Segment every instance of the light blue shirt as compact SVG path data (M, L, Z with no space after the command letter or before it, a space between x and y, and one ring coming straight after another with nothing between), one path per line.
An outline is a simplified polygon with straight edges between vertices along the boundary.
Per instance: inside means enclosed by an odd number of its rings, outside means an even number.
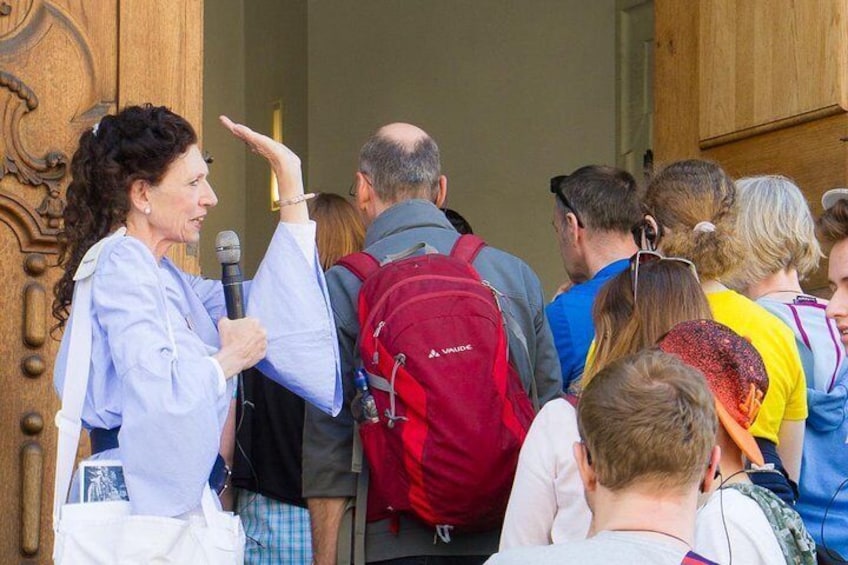
M826 303L806 295L788 303L761 297L757 302L786 323L794 333L804 367L807 385L808 418L806 422L798 500L794 508L802 517L810 533L818 544L825 542L827 546L844 556L848 555L848 497L844 482L848 465L848 371L848 365L838 329L834 321L825 316Z
M121 459L133 513L176 516L197 508L206 482L219 449L221 435L235 383L224 380L219 365L211 357L220 347L216 321L226 315L222 284L183 273L167 257L158 262L148 248L137 239L128 236L111 239L100 254L92 286L92 359L82 419L85 428L119 428L119 448L98 454L99 459ZM308 261L292 232L300 228L280 223L254 280L247 290L247 315L258 317L268 332L268 352L258 366L265 374L328 413L338 413L342 399L337 342L323 274L317 261ZM55 385L62 390L70 331L66 331L56 360ZM73 311L67 327L73 323Z

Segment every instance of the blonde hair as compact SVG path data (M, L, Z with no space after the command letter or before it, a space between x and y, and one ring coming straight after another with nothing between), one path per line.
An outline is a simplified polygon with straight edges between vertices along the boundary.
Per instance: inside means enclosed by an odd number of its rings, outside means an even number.
M663 254L687 258L696 265L702 280L716 280L729 273L742 256L742 246L734 234L736 223L736 190L734 182L717 163L699 160L686 160L670 164L652 179L646 190L645 201L648 213L652 214L665 232L659 242ZM696 225L705 226L704 222L712 223L715 229L695 229Z
M602 370L585 389L578 406L578 430L589 453L598 482L606 488L616 491L638 484L648 483L654 489L683 494L700 482L706 471L710 452L716 441L717 423L714 398L702 373L675 356L651 349L620 359Z
M612 362L624 356L654 345L666 333L679 322L698 319L712 319L711 310L700 284L687 266L677 261L665 259L651 261L640 265L638 299L634 307L632 274L628 269L614 277L601 288L593 304L593 316L596 348L594 357L588 362L580 385L585 387L599 371Z
M737 234L748 255L743 266L734 276L733 286L745 287L758 282L777 272L791 268L795 268L801 281L815 271L823 254L815 233L815 224L807 202L798 186L784 176L770 175L744 178L737 181L738 202Z
M343 256L362 250L364 244L365 226L359 213L347 199L339 195L330 193L322 193L308 202L309 213L311 218L316 222L316 244L322 268L326 271Z

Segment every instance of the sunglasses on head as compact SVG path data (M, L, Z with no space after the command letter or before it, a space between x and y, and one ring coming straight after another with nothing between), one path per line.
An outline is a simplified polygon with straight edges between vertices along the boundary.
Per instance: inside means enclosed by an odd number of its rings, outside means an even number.
M695 265L690 261L684 258L676 257L666 257L658 252L650 250L641 250L630 257L630 269L633 293L634 304L637 299L639 270L641 265L657 261L671 261L685 265L690 271L697 281L700 282Z
M570 203L562 190L561 186L563 181L568 178L568 175L560 175L550 178L550 189L551 193L555 194L565 208L572 213L575 217L578 227L583 228L585 227L575 209Z

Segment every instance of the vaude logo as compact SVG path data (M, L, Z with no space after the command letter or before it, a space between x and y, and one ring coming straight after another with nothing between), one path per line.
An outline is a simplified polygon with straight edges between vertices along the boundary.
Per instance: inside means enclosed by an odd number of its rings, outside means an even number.
M465 344L467 345L462 345L440 349L441 353L433 349L431 349L429 353L428 358L432 359L433 358L440 357L444 354L445 355L464 352L473 350L472 344Z

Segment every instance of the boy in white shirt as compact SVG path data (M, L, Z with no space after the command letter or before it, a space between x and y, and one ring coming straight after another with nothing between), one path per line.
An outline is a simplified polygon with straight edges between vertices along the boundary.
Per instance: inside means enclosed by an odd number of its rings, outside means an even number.
M722 564L733 562L747 565L785 563L816 565L815 545L798 514L770 491L752 484L745 468L745 459L758 466L763 466L763 456L748 428L753 423L769 385L766 371L760 356L750 343L722 324L707 320L698 320L678 324L659 343L660 350L676 355L704 374L714 397L719 424L716 441L721 449L721 458L714 489L708 489L708 498L698 512L695 527L695 549L701 554Z

